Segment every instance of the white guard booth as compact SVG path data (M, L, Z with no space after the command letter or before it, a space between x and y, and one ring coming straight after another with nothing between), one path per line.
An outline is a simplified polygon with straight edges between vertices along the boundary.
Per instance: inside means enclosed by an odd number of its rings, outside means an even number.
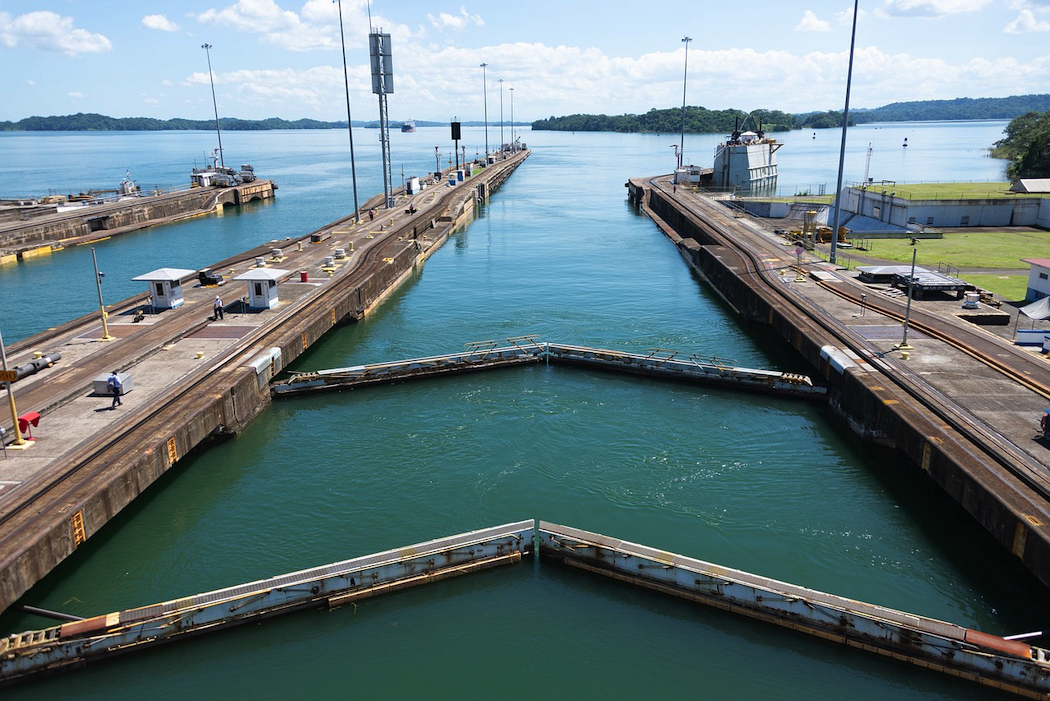
M249 308L272 309L278 305L277 281L290 274L291 271L271 268L254 268L234 278L234 279L248 282L248 288Z
M151 305L155 308L162 309L173 309L183 304L184 300L182 295L181 278L191 275L197 275L195 270L167 268L161 268L139 276L132 278L133 281L145 281L148 285Z

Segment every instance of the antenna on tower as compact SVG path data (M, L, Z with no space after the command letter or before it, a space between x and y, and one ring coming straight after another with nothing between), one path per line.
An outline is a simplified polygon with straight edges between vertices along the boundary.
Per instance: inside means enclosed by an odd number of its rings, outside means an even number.
M391 193L391 170L389 124L387 105L387 94L393 93L391 45L389 33L382 33L382 29L369 33L372 80L372 91L379 97L380 133L385 201L387 208L394 207L394 202Z

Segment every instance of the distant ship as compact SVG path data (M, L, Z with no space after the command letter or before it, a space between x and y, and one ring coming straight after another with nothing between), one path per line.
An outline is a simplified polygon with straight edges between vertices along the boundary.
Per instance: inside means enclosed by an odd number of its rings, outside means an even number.
M413 120L410 119L403 122L401 126L401 131L404 133L414 132L416 130L416 126Z

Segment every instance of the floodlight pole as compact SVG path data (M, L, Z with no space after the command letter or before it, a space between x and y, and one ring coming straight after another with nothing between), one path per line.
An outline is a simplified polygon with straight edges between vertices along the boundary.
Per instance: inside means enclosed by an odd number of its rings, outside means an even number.
M687 36L681 40L685 45L685 63L683 81L683 92L681 142L677 153L678 159L678 165L680 169L684 164L684 139L686 115L686 92L688 65L688 48L689 44L693 39Z
M210 62L210 49L212 45L205 43L200 46L206 50L207 60L209 71L209 80L210 80L214 111L220 161L220 165L224 168L223 150L221 142L221 134L217 109L217 105L212 68Z
M346 57L346 50L341 7L341 0L337 0L339 11L339 19L344 75L344 82L348 120L349 149L350 153L352 177L352 184L354 200L354 215L356 224L360 222L360 211L356 175L356 169L354 153L354 146L352 132L352 123L350 99L348 81L348 73Z
M829 261L834 265L837 261L837 251L841 203L841 195L847 134L849 105L852 71L853 66L857 20L859 5L859 0L855 0L853 15L851 39L842 127L840 154L836 189L834 201L834 212L830 254Z
M512 141L511 143L512 147L511 149L512 153L516 153L517 149L515 132L514 113L514 87L509 88L510 94L511 116L510 114L511 123Z
M504 129L503 106L503 79L499 78L500 94L500 151L502 155L504 140L504 134L503 127Z
M487 109L487 71L486 73L487 63L483 63L479 65L483 70L483 87L485 134L485 140L486 162L487 163L489 152L488 132Z

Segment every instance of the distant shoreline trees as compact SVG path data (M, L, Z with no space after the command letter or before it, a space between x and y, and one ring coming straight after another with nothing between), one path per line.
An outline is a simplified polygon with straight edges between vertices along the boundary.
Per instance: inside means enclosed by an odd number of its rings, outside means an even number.
M94 113L78 113L71 115L42 117L34 116L15 121L0 121L0 131L28 131L35 132L58 131L149 131L214 130L215 120L195 120L176 118L166 120L142 117L116 118ZM260 120L250 120L234 118L219 118L221 130L239 131L326 129L346 129L347 122L306 119L289 120L274 117ZM378 121L354 122L354 127L378 128ZM445 126L449 123L417 121L416 125L422 127ZM481 126L484 122L463 122L468 126ZM391 127L400 128L402 122L391 122Z
M1006 174L1013 180L1024 178L1050 178L1050 111L1042 113L1030 112L1013 119L1004 130L1006 136L995 143L992 153L994 157L1007 159L1011 161Z
M885 122L975 120L986 119L1010 119L1030 111L1050 111L1050 94L992 98L972 98L894 103L875 109L860 109L851 111L850 124ZM755 110L749 113L737 109L711 110L690 105L686 110L685 131L689 133L730 133L735 123L750 114L768 132L801 129L818 129L842 127L842 111L834 111L793 114L775 110ZM606 115L579 114L538 120L532 123L533 130L580 131L605 131L625 133L679 133L682 128L682 108L655 109L643 114Z

